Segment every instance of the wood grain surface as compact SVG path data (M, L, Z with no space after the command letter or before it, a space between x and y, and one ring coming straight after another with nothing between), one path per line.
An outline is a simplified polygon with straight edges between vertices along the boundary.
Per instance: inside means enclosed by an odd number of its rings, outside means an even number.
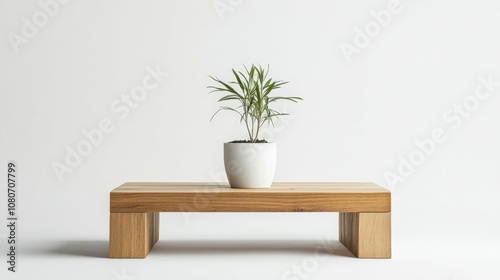
M154 213L110 213L110 233L109 256L111 258L145 258L159 238L159 213Z
M391 195L389 191L373 183L274 183L271 188L263 189L240 189L230 188L227 184L219 183L126 183L110 192L110 211L116 213L169 212L369 212L374 213L391 211Z
M339 213L339 238L346 248L359 258L391 258L391 213Z

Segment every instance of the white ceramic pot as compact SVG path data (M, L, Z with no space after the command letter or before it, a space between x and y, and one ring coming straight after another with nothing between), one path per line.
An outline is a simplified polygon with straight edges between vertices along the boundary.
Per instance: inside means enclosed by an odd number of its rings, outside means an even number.
M231 187L236 188L269 188L273 181L276 164L276 143L224 143L224 161L226 173Z

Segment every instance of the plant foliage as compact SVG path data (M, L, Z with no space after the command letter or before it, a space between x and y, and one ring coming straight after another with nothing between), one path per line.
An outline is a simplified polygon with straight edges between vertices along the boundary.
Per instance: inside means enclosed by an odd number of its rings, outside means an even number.
M281 113L271 108L270 105L275 102L282 100L296 102L303 99L299 97L279 97L270 95L272 91L280 88L288 82L284 81L275 80L268 78L269 66L266 70L259 66L252 65L250 70L245 66L245 73L231 69L236 81L226 83L215 77L209 77L216 82L215 86L207 87L213 90L209 93L216 92L223 92L228 94L218 100L218 102L237 101L238 106L234 107L228 106L221 106L214 114L210 120L214 118L216 114L223 110L233 111L240 116L240 122L244 122L247 130L250 142L257 143L262 126L266 123L274 125L273 119L289 114L285 113Z

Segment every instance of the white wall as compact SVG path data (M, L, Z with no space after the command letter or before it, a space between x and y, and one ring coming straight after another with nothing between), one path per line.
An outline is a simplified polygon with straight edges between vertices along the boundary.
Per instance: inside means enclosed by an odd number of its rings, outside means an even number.
M348 62L340 47L343 42L353 45L357 27L362 29L374 19L370 12L387 9L388 1L310 1L274 0L232 1L235 7L219 16L213 1L72 1L62 6L32 38L25 38L17 47L11 43L12 32L23 37L23 18L32 19L42 9L36 1L0 1L0 78L0 161L17 160L20 177L19 214L22 219L21 238L92 239L107 239L109 191L126 181L213 181L222 170L222 142L245 137L245 130L230 113L220 115L211 123L209 119L218 106L216 95L208 95L209 75L230 79L230 68L253 63L270 64L272 77L291 81L279 94L303 96L304 102L285 107L292 116L272 137L280 146L275 181L373 181L393 190L393 232L395 240L407 238L417 240L445 237L449 240L473 238L495 238L500 228L498 217L500 121L498 110L500 103L500 87L494 87L495 93L484 99L459 128L453 129L456 119L445 121L443 117L447 110L474 92L481 76L500 80L499 1L401 1L402 12L392 16L390 23ZM314 239L336 231L336 221L332 214L206 215L191 216L189 225L180 213L163 215L162 237L167 238L255 238L255 236ZM81 131L97 128L106 117L115 127L71 173L65 173L60 182L52 168L53 161L65 164L66 146L74 148L84 137ZM414 141L429 137L435 128L442 128L447 138L405 181L391 186L384 176L388 172L397 173L400 155L407 158L416 148ZM123 94L128 95L156 65L169 74L124 120L110 109L112 105ZM0 206L6 208L3 194ZM0 176L5 182L6 170Z

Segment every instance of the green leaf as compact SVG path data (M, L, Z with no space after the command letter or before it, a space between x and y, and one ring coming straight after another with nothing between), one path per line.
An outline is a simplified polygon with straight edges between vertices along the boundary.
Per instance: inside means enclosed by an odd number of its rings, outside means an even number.
M238 83L242 91L245 91L245 88L239 76L235 70L233 68L232 71L237 80Z
M212 116L210 120L211 122L213 118L214 118L216 114L223 110L227 110L235 112L244 118L243 117L241 113L235 109L234 108L223 106L225 107L222 107L215 112Z
M245 71L237 71L231 68L235 81L224 82L215 77L209 76L216 84L208 86L210 93L217 92L223 92L228 93L220 98L218 102L238 101L241 105L237 107L221 106L212 116L211 121L221 110L226 110L236 112L240 117L240 122L244 122L251 141L256 141L262 126L266 123L274 125L274 119L288 114L279 112L269 107L271 104L278 101L286 101L297 102L303 98L297 97L291 97L269 96L274 91L289 82L278 80L274 80L268 77L270 68L269 64L265 70L260 64L252 64L250 68L243 65ZM237 91L232 85L237 84L241 92Z
M220 102L230 100L240 100L240 98L238 96L234 95L227 95L223 97L218 100L218 102Z

